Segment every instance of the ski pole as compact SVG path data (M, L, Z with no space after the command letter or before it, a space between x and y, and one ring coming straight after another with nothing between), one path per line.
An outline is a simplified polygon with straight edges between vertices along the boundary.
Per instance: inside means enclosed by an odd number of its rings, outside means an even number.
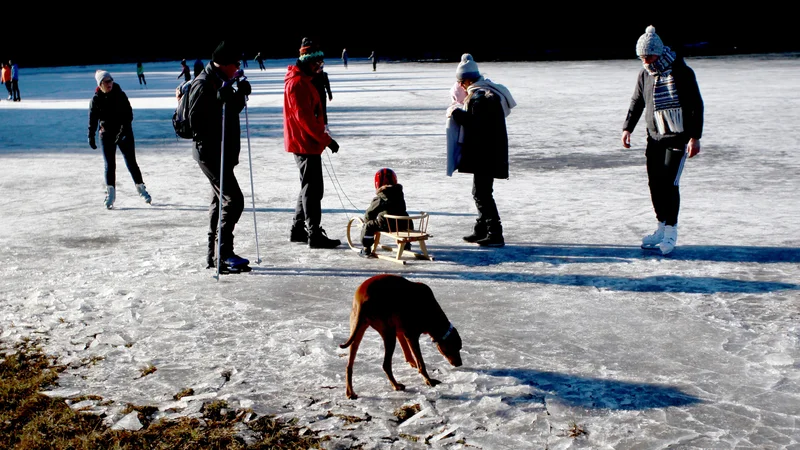
M221 241L221 220L222 214L223 192L224 159L225 137L225 122L227 107L227 103L223 104L222 127L222 136L221 147L220 168L219 189L218 198L218 215L217 234L216 257L216 280L219 281L221 258L220 259Z
M252 203L254 226L255 240L257 255L257 264L261 263L258 240L257 224L256 219L256 212L254 200L254 189L253 176L252 161L249 128L249 124L247 104L247 97L245 97L245 105L246 133L247 139L248 155L250 171L251 199ZM241 78L246 80L246 77Z

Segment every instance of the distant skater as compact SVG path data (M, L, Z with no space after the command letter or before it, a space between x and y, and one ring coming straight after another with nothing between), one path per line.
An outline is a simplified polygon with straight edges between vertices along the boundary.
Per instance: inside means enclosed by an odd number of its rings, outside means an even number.
M322 106L322 114L326 133L331 134L328 126L327 101L333 99L328 73L324 71L324 63L319 66L317 71L313 76L312 81L319 95Z
M373 50L368 59L369 59L372 61L373 71L376 71L377 60L377 56L374 50Z
M11 84L11 67L6 62L2 62L2 66L0 79L5 87L8 93L8 100L11 101L13 97L12 89Z
M143 85L146 87L146 81L143 66L141 62L137 62L137 75L140 86Z
M263 71L265 70L264 59L262 56L261 52L258 52L258 53L254 59L257 63L258 62L260 70Z
M194 63L193 66L193 75L195 79L199 74L203 72L205 68L205 65L201 58L197 58Z
M19 69L17 64L13 61L9 60L9 64L11 68L11 85L13 101L21 101L19 86Z
M180 64L181 64L181 71L177 78L179 80L182 76L186 82L190 81L192 76L189 68L185 59L183 59Z
M348 53L346 48L344 48L342 54L341 58L344 66L346 69L348 66Z

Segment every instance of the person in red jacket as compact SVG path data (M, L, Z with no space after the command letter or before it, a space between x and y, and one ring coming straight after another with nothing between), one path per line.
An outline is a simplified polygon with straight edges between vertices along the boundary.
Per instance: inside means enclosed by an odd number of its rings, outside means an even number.
M290 241L307 243L309 248L336 248L342 243L339 239L330 239L321 225L321 202L324 191L321 154L327 146L334 153L338 152L340 145L325 132L323 108L319 94L312 82L312 78L324 61L323 53L317 44L308 38L303 38L296 63L288 67L285 77L283 118L284 116L284 142L286 151L293 154L300 173L301 189L298 195L293 222L290 233Z
M6 88L8 93L8 101L12 100L13 94L12 95L11 78L11 66L6 64L5 62L2 62L2 75L0 79L2 83Z

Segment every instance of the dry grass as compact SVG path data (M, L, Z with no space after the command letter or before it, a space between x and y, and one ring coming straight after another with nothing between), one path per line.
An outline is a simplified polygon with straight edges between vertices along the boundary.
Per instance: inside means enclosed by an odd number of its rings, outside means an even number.
M144 428L136 432L112 430L105 425L102 417L73 411L63 399L44 396L38 392L57 385L59 373L65 369L52 357L44 354L39 344L28 340L11 346L0 341L0 443L16 450L71 449L79 450L112 449L120 450L148 448L162 450L199 449L222 449L243 450L320 448L320 443L326 439L309 433L303 434L301 429L266 416L244 423L244 418L252 415L250 411L230 409L224 401L216 401L205 404L202 409L203 419L185 418L171 421L161 420L152 422L148 419L157 409L152 406L127 405L126 412L137 411ZM240 430L246 430L249 437L246 443ZM101 399L95 396L84 396L80 399ZM183 391L175 397L188 395L188 391Z

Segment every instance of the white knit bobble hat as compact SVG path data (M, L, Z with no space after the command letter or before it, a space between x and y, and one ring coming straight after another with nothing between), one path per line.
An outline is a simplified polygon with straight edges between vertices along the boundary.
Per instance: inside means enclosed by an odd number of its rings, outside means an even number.
M645 33L639 37L636 47L636 52L637 56L655 55L659 56L663 53L664 45L662 41L655 31L655 27L651 25L646 28Z

